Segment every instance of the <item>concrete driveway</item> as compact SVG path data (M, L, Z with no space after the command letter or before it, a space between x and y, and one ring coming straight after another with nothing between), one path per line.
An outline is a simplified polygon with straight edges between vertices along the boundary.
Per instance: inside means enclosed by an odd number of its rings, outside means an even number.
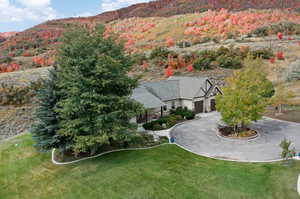
M215 113L203 114L201 119L188 122L174 128L171 132L171 134L175 139L176 144L196 154L208 157L230 160L250 162L260 162L277 160L281 158L280 156L281 150L280 146L281 141L285 138L292 141L297 153L300 152L300 124L270 119L271 118L265 118L253 124L253 128L258 128L260 132L260 136L258 138L251 140L234 140L217 136L215 129L217 125L221 118L220 113L214 112Z

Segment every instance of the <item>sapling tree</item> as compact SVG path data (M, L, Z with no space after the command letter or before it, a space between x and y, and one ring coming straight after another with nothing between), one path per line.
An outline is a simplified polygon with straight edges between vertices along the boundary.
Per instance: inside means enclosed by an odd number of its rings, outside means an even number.
M287 140L285 137L284 139L280 144L281 149L282 147L281 158L285 159L285 161L293 160L291 159L296 156L296 152L295 148L290 147L292 146L292 142Z
M276 90L276 91L275 95L271 98L271 104L277 108L279 114L282 114L282 107L284 104L288 104L290 103L290 99L291 99L296 95L291 91L287 90L287 88L284 88L283 85L280 85Z
M253 59L249 56L245 61L243 69L234 72L232 76L226 79L226 85L223 89L223 95L218 95L216 99L217 105L217 109L221 114L222 120L230 126L234 128L235 134L244 129L244 127L254 121L256 121L262 118L262 114L265 110L265 108L268 104L269 98L273 95L274 91L272 83L267 79L265 74L262 69L263 63L261 59Z

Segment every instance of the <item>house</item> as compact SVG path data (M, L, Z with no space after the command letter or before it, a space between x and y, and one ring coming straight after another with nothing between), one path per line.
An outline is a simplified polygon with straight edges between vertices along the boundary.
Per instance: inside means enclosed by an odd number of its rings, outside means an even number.
M173 76L166 80L159 81L155 82L144 82L140 84L140 86L133 91L132 99L137 101L144 105L147 111L143 114L136 117L137 123L143 123L151 120L156 119L168 113L171 109L175 109L178 107L186 107L190 110L192 110L196 113L210 112L216 110L215 96L222 93L221 89L208 78L206 77L189 77Z

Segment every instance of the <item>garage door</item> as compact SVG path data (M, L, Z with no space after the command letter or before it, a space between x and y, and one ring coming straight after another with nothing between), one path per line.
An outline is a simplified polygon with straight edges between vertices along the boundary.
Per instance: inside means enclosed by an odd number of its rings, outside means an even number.
M203 101L198 101L194 103L195 107L195 113L203 113L204 111L204 106L202 105L204 105Z
M215 99L212 99L211 102L211 111L216 111L216 103Z

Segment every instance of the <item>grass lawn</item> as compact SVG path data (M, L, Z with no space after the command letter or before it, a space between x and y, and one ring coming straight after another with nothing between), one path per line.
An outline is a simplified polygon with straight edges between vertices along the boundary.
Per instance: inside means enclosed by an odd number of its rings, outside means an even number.
M166 145L158 148L142 151L133 151L112 153L102 157L67 166L55 166L50 161L50 153L42 154L36 152L32 147L32 141L30 135L23 135L0 145L0 199L6 199L10 198L23 199L100 199L167 199L171 198L186 199L198 198L203 199L276 199L292 199L299 198L296 191L297 177L300 172L300 162L296 163L293 168L288 168L279 163L267 164L258 164L236 163L214 160L200 157L185 151L174 145Z

